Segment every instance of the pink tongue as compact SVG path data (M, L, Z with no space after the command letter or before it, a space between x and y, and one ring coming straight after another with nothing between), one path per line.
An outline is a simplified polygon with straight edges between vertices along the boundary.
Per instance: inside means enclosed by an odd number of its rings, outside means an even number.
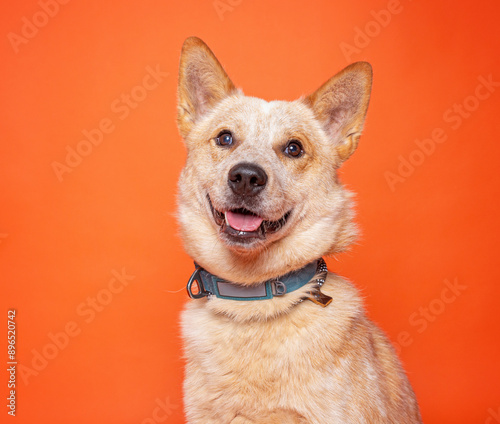
M257 230L261 224L263 220L261 217L255 215L241 214L229 211L225 213L227 224L231 227L239 231L251 232Z

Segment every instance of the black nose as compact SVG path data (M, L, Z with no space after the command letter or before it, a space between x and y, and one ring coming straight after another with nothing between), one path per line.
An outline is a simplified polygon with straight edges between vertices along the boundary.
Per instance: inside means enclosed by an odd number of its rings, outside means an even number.
M259 193L265 186L267 182L267 173L259 166L251 163L243 162L232 167L228 175L228 184L234 193L240 195L253 196Z

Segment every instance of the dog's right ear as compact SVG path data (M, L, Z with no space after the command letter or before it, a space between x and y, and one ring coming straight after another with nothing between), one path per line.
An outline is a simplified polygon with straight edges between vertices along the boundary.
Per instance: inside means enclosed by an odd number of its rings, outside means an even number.
M358 144L369 102L372 82L372 66L366 62L358 62L350 65L326 82L317 90L305 99L306 104L311 107L327 132L336 144L336 149L341 161L345 161L355 150Z
M183 44L180 61L178 91L178 125L181 136L184 138L188 135L197 119L205 114L208 110L225 97L238 91L208 46L200 39L196 37L188 37Z

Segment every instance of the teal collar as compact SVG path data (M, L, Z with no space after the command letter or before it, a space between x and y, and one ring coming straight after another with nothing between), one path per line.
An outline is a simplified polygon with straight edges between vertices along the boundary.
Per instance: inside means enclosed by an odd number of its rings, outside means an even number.
M209 296L215 296L219 298L241 301L249 301L270 299L276 296L281 296L294 291L309 283L317 273L326 273L327 269L324 260L321 258L310 263L297 271L293 271L283 276L265 281L259 284L250 286L246 286L227 281L210 273L195 263L196 268L187 285L187 292L191 298L197 299ZM193 293L192 286L196 281L198 288L197 292ZM324 282L323 278L320 283ZM318 281L313 281L318 284Z

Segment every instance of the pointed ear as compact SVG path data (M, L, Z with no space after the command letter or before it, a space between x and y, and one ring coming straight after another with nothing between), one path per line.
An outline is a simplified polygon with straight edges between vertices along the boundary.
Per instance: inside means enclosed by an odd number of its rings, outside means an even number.
M203 115L218 102L230 94L237 92L237 90L212 52L202 40L196 37L191 37L186 39L183 45L180 61L178 89L178 126L182 137L185 138L198 118Z
M355 151L361 134L370 96L372 80L372 66L366 62L358 62L348 66L324 84L316 91L305 99L306 103L312 108L316 116L320 120L328 134L337 144L337 151L341 160L345 161Z

